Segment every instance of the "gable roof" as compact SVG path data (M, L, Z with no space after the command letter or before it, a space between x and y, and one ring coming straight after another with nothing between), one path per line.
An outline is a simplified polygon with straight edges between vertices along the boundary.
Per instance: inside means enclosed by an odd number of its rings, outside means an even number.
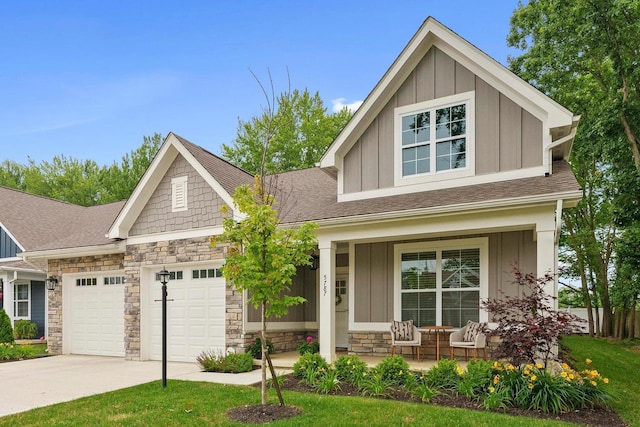
M231 195L239 185L253 182L253 176L204 149L171 132L167 136L152 162L108 231L108 237L116 239L123 239L128 237L129 231L149 200L158 185L177 156L182 155L185 159L229 206L233 206Z
M118 202L98 206L84 207L0 186L0 225L11 233L22 250L27 252L66 248L102 245L112 243L104 234L125 202Z
M431 47L435 46L529 112L543 122L544 126L550 129L557 129L554 136L561 138L570 134L577 124L577 118L568 110L520 78L508 69L432 17L428 17L368 96L319 161L319 167L333 170L340 167L340 160L349 150L377 116ZM570 147L570 141L563 141L564 146ZM568 156L568 147L564 157Z

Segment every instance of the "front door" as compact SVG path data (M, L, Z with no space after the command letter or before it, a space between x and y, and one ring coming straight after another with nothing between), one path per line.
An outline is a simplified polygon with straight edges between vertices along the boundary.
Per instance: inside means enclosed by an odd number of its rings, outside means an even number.
M335 315L335 323L336 327L335 336L335 343L337 348L348 348L348 310L349 306L348 295L348 277L345 275L338 275L336 278L336 283L335 290L336 294L335 307L336 312Z

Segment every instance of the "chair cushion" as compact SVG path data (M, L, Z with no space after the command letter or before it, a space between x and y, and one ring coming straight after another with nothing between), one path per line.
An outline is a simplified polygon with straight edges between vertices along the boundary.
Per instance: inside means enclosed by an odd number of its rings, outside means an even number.
M480 323L469 320L467 323L465 331L463 338L463 341L468 342L474 342L478 333L482 330L482 326Z
M414 329L413 324L413 320L408 320L406 321L393 321L392 323L391 330L394 335L394 341L411 341L414 339L413 335Z

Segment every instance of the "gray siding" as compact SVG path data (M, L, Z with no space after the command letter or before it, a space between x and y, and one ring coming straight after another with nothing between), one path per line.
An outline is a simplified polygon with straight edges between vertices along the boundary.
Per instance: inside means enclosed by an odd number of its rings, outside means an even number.
M45 335L45 306L46 302L45 293L45 285L44 281L31 281L31 321L37 324L38 329L36 339Z
M394 108L465 92L475 90L476 113L475 122L476 157L475 161L476 175L500 172L542 165L542 123L487 83L434 46L425 55L388 103L346 155L344 159L344 192L348 193L392 187L394 166L393 140L394 136Z
M156 189L129 232L132 236L192 229L221 225L223 217L220 210L224 203L222 199L180 154L174 161ZM172 212L172 196L171 179L183 176L188 176L187 189L188 200L187 202L188 210L179 212Z
M7 232L2 228L0 226L0 258L9 258L14 257L20 252L19 248L15 242L11 238Z
M355 273L354 282L355 290L354 301L356 322L388 322L393 320L394 302L394 244L407 242L403 241L359 244L355 245ZM533 240L533 231L515 231L475 236L478 237L488 237L489 243L488 251L489 259L489 297L496 298L506 295L518 295L518 290L513 284L513 277L511 273L514 265L518 264L523 272L535 272L537 263L536 258L536 244ZM449 237L444 240L449 240L456 237Z
M311 322L316 321L317 284L317 270L312 272L307 266L302 266L297 268L297 273L293 278L291 288L288 294L294 296L301 296L306 299L306 302L289 308L288 314L279 318L270 318L269 323L288 322ZM247 307L247 317L249 322L260 322L261 318L260 309L254 309L251 305Z

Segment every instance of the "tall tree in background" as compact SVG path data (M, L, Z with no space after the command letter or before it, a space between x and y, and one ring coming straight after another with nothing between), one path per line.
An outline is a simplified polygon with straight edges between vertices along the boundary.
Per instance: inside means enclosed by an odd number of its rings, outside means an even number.
M157 133L150 137L143 137L143 144L138 148L123 156L121 163L114 162L111 166L99 166L94 160L80 160L62 155L56 156L50 161L43 161L37 164L30 158L27 165L22 165L16 162L6 160L0 164L0 185L43 196L83 206L92 206L127 199L150 164L162 142L162 136Z
M609 296L611 277L614 270L615 238L622 228L632 226L638 217L629 213L634 209L639 212L638 199L640 184L640 70L637 63L640 51L640 2L625 0L575 0L571 1L531 0L525 5L520 5L511 18L511 27L508 44L523 51L522 55L510 59L510 67L519 75L582 117L574 145L571 162L575 174L585 189L585 197L576 210L562 213L569 236L564 240L574 253L576 261L582 265L583 292L591 289L604 308L601 333L606 336L613 334L612 304Z
M296 90L281 93L272 104L276 109L271 116L265 111L247 121L239 120L236 139L230 145L222 144L223 156L232 163L253 174L259 174L262 167L266 174L313 167L333 140L351 118L351 114L346 108L336 113L328 113L318 92L312 96L306 88L301 92ZM275 133L269 137L270 141L265 152L262 142L271 130L270 125ZM263 153L266 161L263 165Z

